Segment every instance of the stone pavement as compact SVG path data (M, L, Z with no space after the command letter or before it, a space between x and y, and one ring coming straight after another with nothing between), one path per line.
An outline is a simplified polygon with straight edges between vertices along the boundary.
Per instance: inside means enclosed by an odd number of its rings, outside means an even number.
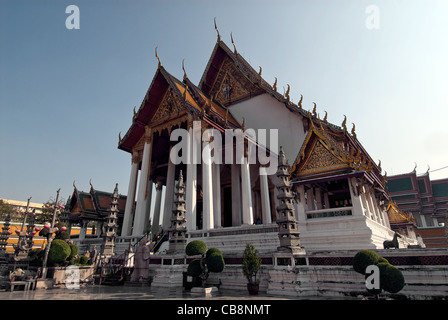
M202 299L213 300L328 300L328 298L314 297L294 297L272 296L260 291L258 295L249 295L246 291L234 290L220 290L210 296L205 296L202 294L192 293L182 288L155 287L145 286L125 286L88 285L77 289L69 289L65 287L49 289L42 289L30 291L16 291L12 292L6 291L0 291L0 300L198 300Z

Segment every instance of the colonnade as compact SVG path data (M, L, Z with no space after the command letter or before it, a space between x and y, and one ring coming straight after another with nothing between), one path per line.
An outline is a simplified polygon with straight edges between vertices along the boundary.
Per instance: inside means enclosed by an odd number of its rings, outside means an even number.
M175 189L176 162L168 160L166 177L154 177L155 182L151 180L151 160L153 148L153 131L147 127L145 133L143 149L133 152L124 218L121 236L141 236L149 229L153 185L155 184L154 211L152 222L152 234L160 233L159 224L164 231L170 227ZM211 137L201 130L189 125L190 133L187 141L185 198L186 206L187 231L197 230L198 196L198 169L201 174L202 198L202 229L207 230L223 227L221 210L223 200L221 178L221 171L224 165L212 161L212 151L209 144ZM251 172L247 157L243 157L241 164L234 163L230 164L231 178L231 214L232 226L249 225L254 224L254 208L252 196ZM260 206L263 225L272 223L268 181L268 175L260 175ZM162 196L163 185L165 185L165 197ZM163 200L163 211L161 209Z

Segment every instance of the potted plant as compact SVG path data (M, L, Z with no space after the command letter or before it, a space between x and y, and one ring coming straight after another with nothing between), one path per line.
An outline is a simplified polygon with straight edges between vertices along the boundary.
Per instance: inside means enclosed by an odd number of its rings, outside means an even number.
M258 252L253 245L247 244L244 252L243 259L243 272L246 277L248 281L247 287L250 294L257 294L259 290L259 280L257 280L257 274L261 267L261 258L258 257Z

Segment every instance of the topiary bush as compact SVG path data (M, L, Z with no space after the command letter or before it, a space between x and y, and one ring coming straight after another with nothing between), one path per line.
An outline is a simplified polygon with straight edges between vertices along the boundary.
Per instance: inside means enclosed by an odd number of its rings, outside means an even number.
M200 263L201 262L200 259L195 259L189 263L187 270L187 274L194 277L198 277L202 273L202 269Z
M224 258L223 257L221 253L219 252L220 253L215 253L209 254L206 258L208 270L211 272L217 273L222 272L225 266Z
M88 265L89 257L82 255L80 256L78 256L75 260L75 264L83 266L84 265Z
M27 253L30 260L30 265L33 266L42 266L43 262L44 254L44 250L39 248L40 249L33 249Z
M71 249L69 245L66 241L59 239L54 239L51 243L51 244L48 256L48 261L49 265L57 265L66 261L68 257L69 257L71 253Z
M386 262L388 261L377 254L377 253L371 250L360 250L355 256L353 260L353 267L355 271L361 274L365 274L365 271L368 265L376 265L380 262Z
M67 260L71 260L75 258L75 257L78 253L79 251L78 246L74 244L70 244L69 247L70 245L71 252Z
M58 228L58 230L59 231L55 232L55 239L67 240L70 239L70 235L69 233L67 224L62 222L59 222L54 226ZM64 229L65 227L65 230L61 230Z
M396 293L403 289L405 282L404 277L401 271L397 268L389 263L388 260L380 256L375 252L371 250L360 250L355 256L353 260L353 267L355 271L366 276L366 278L371 275L366 274L366 268L370 265L377 265L379 272L379 289L368 289L369 292L376 295L380 294L382 290L386 291L390 293Z
M194 240L187 244L185 251L188 256L201 255L201 259L195 259L191 261L187 269L187 274L194 277L200 277L202 281L202 286L205 287L206 281L208 277L210 272L222 272L225 266L224 259L219 249L215 248L210 248L208 251L206 244L202 241L198 240Z
M198 240L194 240L194 241L189 242L186 247L185 251L188 256L201 255L205 253L207 248L206 244L202 241Z
M402 290L405 284L404 276L400 270L394 266L386 262L382 262L377 265L380 271L380 288L390 293L397 293Z

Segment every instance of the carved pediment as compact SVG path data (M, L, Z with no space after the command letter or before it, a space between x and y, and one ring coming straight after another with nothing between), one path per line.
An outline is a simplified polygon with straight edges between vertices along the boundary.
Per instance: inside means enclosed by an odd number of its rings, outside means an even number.
M315 139L312 143L313 145L309 152L299 164L296 171L296 176L303 176L327 172L340 169L349 168L348 164L337 157L328 149L320 139Z
M151 121L152 122L156 122L165 118L167 119L185 110L180 101L179 102L179 98L174 95L172 91L168 90L165 96Z
M239 70L231 59L226 58L221 68L211 92L215 99L223 105L228 105L229 103L234 103L256 95L263 92L256 86Z

